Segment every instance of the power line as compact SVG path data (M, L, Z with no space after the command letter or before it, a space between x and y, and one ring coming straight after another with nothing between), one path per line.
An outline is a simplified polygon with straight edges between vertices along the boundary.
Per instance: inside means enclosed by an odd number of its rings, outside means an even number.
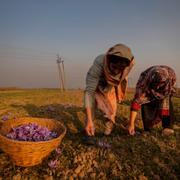
M37 58L35 59L40 58L52 58L55 56L49 56L43 55L41 56L37 55L39 56L29 55L24 55L26 54L22 55L18 56L19 55L11 55L7 54L9 55L0 55L1 58Z
M38 53L42 53L45 54L43 53L47 54L52 55L56 53L54 52L47 51L35 49L30 47L31 48L25 47L18 47L11 45L5 44L1 44L0 42L1 51L3 48L8 49L15 50L15 49L23 51L21 50L26 51L28 51L26 50L33 52L31 51Z

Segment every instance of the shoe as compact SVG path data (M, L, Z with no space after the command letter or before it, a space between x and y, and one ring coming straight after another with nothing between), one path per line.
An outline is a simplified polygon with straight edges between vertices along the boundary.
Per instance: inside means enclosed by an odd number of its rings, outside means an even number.
M106 135L110 135L113 129L114 125L114 123L110 120L108 120L105 124L105 129L104 134Z
M165 128L164 130L163 128L162 134L166 136L169 136L174 134L174 130L169 128Z

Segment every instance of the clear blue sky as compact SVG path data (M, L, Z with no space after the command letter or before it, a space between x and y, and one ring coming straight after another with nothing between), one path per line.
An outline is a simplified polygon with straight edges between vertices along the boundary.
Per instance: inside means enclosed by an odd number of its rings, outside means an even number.
M96 56L107 51L108 48L117 43L122 43L127 44L131 48L136 60L136 64L129 77L131 78L130 84L134 86L140 73L145 69L152 65L161 64L165 64L174 68L179 80L180 74L180 0L14 0L0 0L0 86L33 87L59 87L58 71L56 61L56 54L59 53L65 61L66 77L68 88L81 88L85 86L85 79L86 73ZM180 79L177 83L180 84Z

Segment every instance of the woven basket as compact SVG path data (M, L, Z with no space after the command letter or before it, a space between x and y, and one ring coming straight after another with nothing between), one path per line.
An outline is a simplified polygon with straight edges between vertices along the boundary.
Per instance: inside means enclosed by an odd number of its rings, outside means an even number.
M44 158L50 154L54 149L58 147L66 133L66 127L61 123L52 119L36 118L31 118L27 117L27 118L14 119L3 122L0 128L0 148L6 153L10 156L14 163L18 166L28 167L29 166L33 166L41 163L43 159ZM23 124L27 124L30 123L35 123L48 128L49 130L57 132L58 136L59 137L46 141L41 141L35 142L23 141L13 140L6 137L5 138L6 134L8 134L12 127L15 127Z

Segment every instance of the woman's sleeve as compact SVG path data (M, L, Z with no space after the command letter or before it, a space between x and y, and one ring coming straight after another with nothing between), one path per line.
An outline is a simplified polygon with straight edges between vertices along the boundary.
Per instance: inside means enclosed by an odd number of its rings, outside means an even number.
M97 88L99 82L100 76L101 76L103 71L103 67L102 60L99 58L102 58L102 56L98 56L95 60L93 64L89 70L86 77L86 85L84 97L84 103L85 107L93 107L95 103L95 92Z
M142 73L141 74L136 85L135 95L134 96L133 100L131 104L131 111L139 111L141 107L141 105L146 103L149 102L147 95L148 87L148 79L146 75L146 71Z

